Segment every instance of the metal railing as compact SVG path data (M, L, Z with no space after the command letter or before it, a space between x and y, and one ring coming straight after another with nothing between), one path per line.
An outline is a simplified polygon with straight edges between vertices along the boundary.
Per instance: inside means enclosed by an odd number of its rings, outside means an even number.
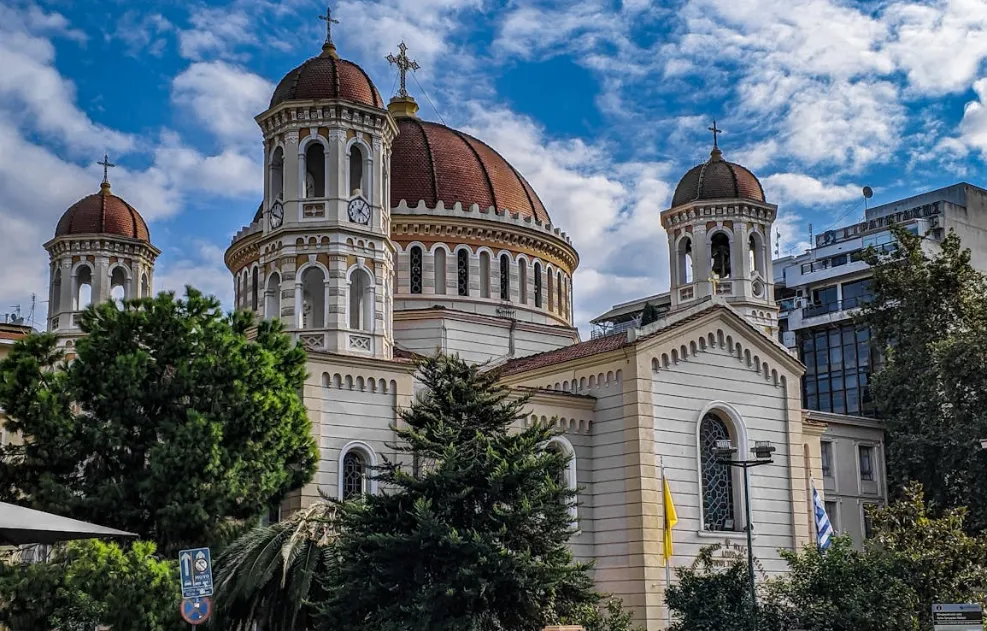
M872 296L869 294L826 303L812 304L802 308L802 318L814 317L862 307L871 301Z

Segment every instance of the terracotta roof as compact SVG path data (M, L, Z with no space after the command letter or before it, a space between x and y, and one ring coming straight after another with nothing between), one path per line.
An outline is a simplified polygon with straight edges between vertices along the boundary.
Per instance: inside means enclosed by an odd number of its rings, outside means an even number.
M14 341L22 339L26 336L26 334L0 330L0 340L14 340Z
M109 183L104 183L99 192L85 197L72 206L63 214L56 227L55 237L79 234L112 234L137 239L150 243L150 237L147 225L136 209L121 198L111 193Z
M723 160L719 149L714 149L708 161L689 170L678 183L673 196L671 207L676 207L693 201L721 199L746 199L761 202L765 201L763 189L757 177L743 166Z
M308 60L285 75L276 88L271 100L270 107L291 100L339 99L373 107L384 108L383 101L378 91L365 71L356 64L338 57L335 53L335 48L325 45L321 54Z
M447 208L458 202L465 207L476 204L482 209L493 207L550 224L550 218L543 204L528 182L498 153L482 141L462 132L440 124L406 116L397 119L400 132L393 144L391 190L392 206L403 200L411 207L423 200L427 207L434 208L440 200Z
M504 377L532 370L615 350L629 345L626 332L621 332L553 350L509 361L499 369L499 374Z

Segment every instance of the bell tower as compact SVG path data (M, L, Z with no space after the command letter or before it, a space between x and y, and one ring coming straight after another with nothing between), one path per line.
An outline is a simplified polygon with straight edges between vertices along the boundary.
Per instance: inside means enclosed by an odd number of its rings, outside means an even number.
M740 311L754 324L769 334L777 333L778 322L774 291L771 252L771 230L777 214L777 206L766 201L759 180L746 167L724 160L716 137L721 131L713 122L714 145L708 161L689 170L676 187L671 207L661 212L661 221L667 235L670 259L672 309L683 309L711 297L724 300Z
M227 253L227 264L236 278L237 307L255 311L261 318L279 318L307 350L391 358L393 341L390 318L394 269L394 247L390 239L389 190L390 146L398 131L372 81L358 65L340 58L331 37L332 25L338 23L329 12L320 18L326 22L327 34L321 53L289 72L276 87L269 109L255 117L263 136L265 167L264 198L253 224L236 236Z

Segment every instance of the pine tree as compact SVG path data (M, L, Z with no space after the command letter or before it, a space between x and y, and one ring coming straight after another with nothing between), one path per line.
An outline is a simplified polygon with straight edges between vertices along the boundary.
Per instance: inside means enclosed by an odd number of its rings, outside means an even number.
M586 603L597 601L585 564L575 563L566 543L573 530L569 508L576 494L559 479L567 457L544 447L554 434L550 428L537 424L523 429L523 409L527 403L496 383L496 376L454 357L437 356L421 362L418 375L424 389L411 407L402 411L395 429L400 462L385 462L375 474L384 492L341 506L339 532L325 581L322 628L334 631L493 631L497 630L536 631L553 622L578 615Z
M642 327L657 321L659 320L661 315L657 307L649 302L646 302L641 316L640 325Z

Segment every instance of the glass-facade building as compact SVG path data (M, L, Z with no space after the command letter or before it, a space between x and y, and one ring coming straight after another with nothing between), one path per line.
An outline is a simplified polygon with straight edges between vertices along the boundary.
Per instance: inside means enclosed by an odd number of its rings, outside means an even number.
M848 323L822 329L799 331L800 358L807 368L803 382L803 403L806 409L852 415L873 416L875 412L869 389L869 381L873 366L869 330Z

